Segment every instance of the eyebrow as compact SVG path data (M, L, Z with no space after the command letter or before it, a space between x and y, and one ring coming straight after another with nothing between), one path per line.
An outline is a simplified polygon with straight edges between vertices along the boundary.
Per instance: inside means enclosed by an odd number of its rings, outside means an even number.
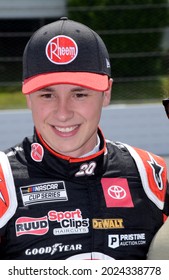
M54 90L50 87L46 87L39 90L40 91L44 92L47 91L53 92Z

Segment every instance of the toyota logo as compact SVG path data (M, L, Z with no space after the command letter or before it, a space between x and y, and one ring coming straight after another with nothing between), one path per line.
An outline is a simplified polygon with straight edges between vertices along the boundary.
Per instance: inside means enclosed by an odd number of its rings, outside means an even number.
M122 199L126 197L126 192L121 186L113 185L115 186L111 186L108 188L108 192L109 196L115 199L119 199L118 200Z

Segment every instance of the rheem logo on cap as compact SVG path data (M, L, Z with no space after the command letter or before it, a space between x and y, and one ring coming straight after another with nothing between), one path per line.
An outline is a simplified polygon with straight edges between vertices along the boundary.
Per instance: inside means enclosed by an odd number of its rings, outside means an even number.
M77 45L73 39L67 36L61 35L60 35L51 39L48 43L46 47L46 54L48 59L53 63L62 65L63 64L67 64L73 61L76 57L78 53L78 49Z

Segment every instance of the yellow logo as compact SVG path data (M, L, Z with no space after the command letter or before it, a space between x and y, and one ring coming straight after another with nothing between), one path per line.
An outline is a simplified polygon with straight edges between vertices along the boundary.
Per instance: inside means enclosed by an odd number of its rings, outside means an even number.
M119 228L117 229L121 228L124 228L123 223L123 219L93 219L92 222L93 228L96 229L106 229Z

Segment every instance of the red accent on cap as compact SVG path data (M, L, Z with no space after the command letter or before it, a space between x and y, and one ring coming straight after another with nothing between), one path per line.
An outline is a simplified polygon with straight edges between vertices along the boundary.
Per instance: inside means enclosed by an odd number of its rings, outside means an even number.
M25 94L29 94L39 90L46 87L59 84L71 84L80 86L92 89L98 91L104 91L108 89L109 87L109 80L107 75L103 75L94 73L84 72L57 72L53 73L47 73L36 75L27 79L24 80L22 88L22 92Z

